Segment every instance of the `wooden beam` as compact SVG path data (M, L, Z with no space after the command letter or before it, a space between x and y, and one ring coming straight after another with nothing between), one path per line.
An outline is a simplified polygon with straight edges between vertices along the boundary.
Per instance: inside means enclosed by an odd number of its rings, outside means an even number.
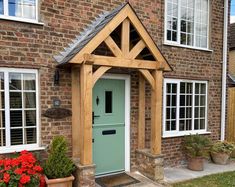
M82 165L91 165L92 163L92 90L93 84L92 69L92 65L88 64L82 64L81 69L80 75L81 87L81 135L82 133L81 142L81 156L80 160Z
M168 64L158 48L152 39L149 34L146 30L141 22L133 11L132 9L129 9L127 13L128 15L128 17L138 33L139 33L140 36L144 41L148 47L148 48L153 55L155 57L156 61L161 62L164 69L164 71L172 71L170 66Z
M162 71L157 71L156 69L153 73L153 75L155 82L155 89L152 89L151 100L151 140L150 144L151 153L155 155L157 155L161 154L161 136L162 118L162 92L163 80L163 76Z
M121 48L124 56L125 58L128 54L130 49L129 50L130 44L130 23L129 19L125 19L122 24L121 42Z
M80 157L81 141L81 136L80 131L81 133L81 129L80 116L81 118L80 109L81 105L80 100L80 80L79 73L80 69L77 67L73 68L72 69L72 74L71 72L72 80L72 154L73 158L78 158Z
M143 40L140 40L132 49L127 56L128 59L135 59L146 46L146 45Z
M123 55L122 51L120 49L112 38L111 36L110 36L106 38L104 42L105 42L108 47L116 57L122 57Z
M81 64L83 61L83 54L87 53L91 54L108 36L120 25L127 16L127 11L131 8L128 6L126 6L109 22L91 41L70 61L72 61L76 63Z
M93 74L93 86L94 86L96 82L104 73L110 69L111 69L111 67L103 66L99 67Z
M139 70L147 81L148 81L152 88L153 90L155 87L155 82L153 81L155 81L153 77L149 71L148 70L140 69Z
M143 76L139 72L139 102L138 119L138 149L144 149L145 147L145 80Z
M154 70L160 68L160 64L154 61L145 60L133 59L126 59L122 58L105 56L97 55L90 55L88 56L90 57L85 59L95 63L92 64L95 65L103 66L116 67L130 68L139 69L147 69Z

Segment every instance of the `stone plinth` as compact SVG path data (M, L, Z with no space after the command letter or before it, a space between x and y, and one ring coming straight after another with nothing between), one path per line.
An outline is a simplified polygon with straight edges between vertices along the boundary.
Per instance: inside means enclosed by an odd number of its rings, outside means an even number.
M79 161L77 161L75 162L76 168L76 172L74 173L75 179L74 184L73 182L73 187L95 187L95 165L92 165L84 166L79 163Z
M164 179L163 159L163 155L155 155L151 154L149 149L144 149L142 150L136 150L136 155L137 165L139 172L140 172L147 177L155 181L159 181Z

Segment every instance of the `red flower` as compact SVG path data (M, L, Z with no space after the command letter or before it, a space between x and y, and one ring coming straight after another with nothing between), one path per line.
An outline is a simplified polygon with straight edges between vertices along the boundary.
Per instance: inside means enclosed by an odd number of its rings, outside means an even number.
M41 175L40 180L40 187L45 187L46 186L46 182L44 176Z
M29 152L26 150L24 150L19 153L22 155L27 154Z
M18 168L13 172L16 174L17 174L21 175L23 172L24 171L20 168Z
M41 166L37 165L38 166L34 166L33 169L38 172L41 172L43 170Z
M28 171L27 169L27 173L30 175L32 175L36 174L36 171L35 171L31 169L29 169Z
M11 164L12 167L18 166L20 163L21 162L17 159L12 159Z
M10 174L6 173L4 173L3 180L5 183L8 183L10 179Z
M22 175L20 179L20 182L21 184L25 184L29 182L30 180L30 176L23 174Z

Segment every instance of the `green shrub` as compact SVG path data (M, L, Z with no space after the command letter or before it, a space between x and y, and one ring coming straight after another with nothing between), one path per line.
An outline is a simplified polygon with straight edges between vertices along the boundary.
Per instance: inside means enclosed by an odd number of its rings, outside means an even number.
M185 136L184 138L183 147L187 155L187 156L194 157L206 157L208 154L209 147L210 145L210 140L206 137L201 135L195 134L197 135L193 135Z
M67 143L64 137L62 136L56 136L52 141L49 153L49 157L44 166L44 172L45 174L49 179L62 178L71 176L72 172L74 171L75 167L71 159L66 155L68 150Z
M231 154L234 149L235 149L235 145L233 143L225 141L219 141L215 143L214 143L211 149L211 152L220 153L224 153Z

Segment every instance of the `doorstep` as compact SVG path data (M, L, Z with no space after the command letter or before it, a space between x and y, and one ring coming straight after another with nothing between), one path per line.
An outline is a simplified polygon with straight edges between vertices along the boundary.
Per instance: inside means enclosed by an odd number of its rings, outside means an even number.
M126 172L127 174L136 179L141 182L139 183L138 183L130 185L124 186L127 187L165 187L161 184L157 183L142 175L141 173L137 172L130 172L132 173ZM96 187L101 187L100 185L96 184Z
M226 165L219 165L206 161L205 160L204 170L202 171L193 171L186 168L186 166L171 168L164 168L164 181L168 183L173 183L180 182L193 179L196 178L202 177L208 175L219 173L227 172L231 171L235 171L235 162L233 161Z

